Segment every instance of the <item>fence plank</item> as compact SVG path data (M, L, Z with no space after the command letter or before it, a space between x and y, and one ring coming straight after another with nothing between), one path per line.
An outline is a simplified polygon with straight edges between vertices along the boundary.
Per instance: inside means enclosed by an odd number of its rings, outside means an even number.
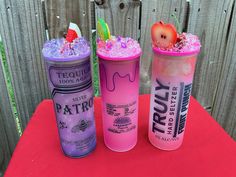
M11 153L9 149L7 138L7 136L4 128L2 124L2 120L1 120L2 118L0 117L0 124L1 122L0 126L1 130L0 131L1 135L0 140L0 147L1 145L0 152L0 177L2 177L6 169L11 157Z
M230 16L234 0L227 0L223 1L219 0L218 1L212 0L205 1L199 0L191 1L189 23L188 27L188 31L199 36L202 44L201 52L198 58L193 87L193 94L201 104L211 112L214 100L216 96L216 92L223 62L224 61L225 49L227 41L228 28L230 21Z
M2 23L0 26L0 33L3 41L6 54L7 61L8 63L16 100L17 109L22 126L24 129L26 125L37 104L44 98L48 96L48 91L46 77L44 69L43 61L41 57L41 50L43 43L45 39L45 31L42 12L41 0L0 0L0 19Z
M48 26L49 36L51 38L63 37L66 33L68 28L69 22L73 22L79 25L79 26L82 31L83 36L84 36L88 39L92 38L91 37L91 27L90 20L91 22L90 16L91 18L90 9L90 1L88 0L82 0L84 1L78 0L49 0L45 1L47 21Z
M216 119L226 130L236 141L236 111L235 113L236 107L236 94L235 90L236 86L236 7L234 7L234 10L232 16L232 22L229 29L228 34L228 41L226 47L226 53L224 59L224 63L222 67L222 73L220 79L219 86L216 94L217 96L214 105L212 113L213 115Z
M90 2L91 16L91 29L94 30L96 29L96 22L95 7L95 2L93 1Z
M150 91L150 79L151 73L150 68L152 55L151 38L150 30L153 23L154 23L161 20L167 23L175 23L174 19L170 15L175 14L177 18L178 18L180 22L180 26L182 30L186 27L187 20L188 16L187 11L187 5L186 0L175 1L169 0L145 0L143 1L142 2L142 6L141 27L141 40L140 40L143 51L143 54L141 62L141 93L149 93Z
M7 90L6 82L4 76L3 68L1 64L2 62L1 51L0 54L0 99L0 149L0 177L4 172L8 164L11 157L11 155L14 149L19 138L19 134L18 134L14 117L11 107L10 101Z
M96 19L102 18L107 22L110 29L111 34L114 35L128 36L138 40L140 35L139 34L139 27L140 7L140 3L139 1L129 0L108 0L102 1L96 0L95 2L96 4L95 9ZM99 6L99 2L105 2L100 4Z

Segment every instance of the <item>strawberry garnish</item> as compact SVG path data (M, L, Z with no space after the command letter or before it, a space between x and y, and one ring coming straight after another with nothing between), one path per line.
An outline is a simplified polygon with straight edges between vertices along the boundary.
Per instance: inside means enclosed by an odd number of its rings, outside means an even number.
M68 29L66 37L66 41L70 42L69 43L73 42L74 39L82 37L81 32L78 26L76 25L78 24L72 23L69 24L69 29Z
M168 49L173 47L177 40L177 32L175 27L171 24L165 24L165 23L161 21L154 24L151 29L151 34L153 45L160 48L164 49Z
M71 42L69 43L74 42L72 41L78 37L78 36L76 32L74 30L68 29L66 37L66 41Z

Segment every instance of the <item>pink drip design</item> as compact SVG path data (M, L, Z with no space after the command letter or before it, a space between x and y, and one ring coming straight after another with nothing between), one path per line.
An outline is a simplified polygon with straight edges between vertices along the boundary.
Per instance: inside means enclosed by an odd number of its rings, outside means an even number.
M106 80L106 89L111 92L113 92L114 91L116 86L115 85L115 77L117 76L121 78L125 78L128 77L129 81L129 82L133 83L135 81L138 69L139 69L138 63L136 63L133 75L133 77L129 74L123 74L123 75L117 71L113 73L115 74L112 75L112 88L109 88L109 83L108 85L109 80L107 76L107 72L105 67L102 63L100 66L102 71L104 72Z

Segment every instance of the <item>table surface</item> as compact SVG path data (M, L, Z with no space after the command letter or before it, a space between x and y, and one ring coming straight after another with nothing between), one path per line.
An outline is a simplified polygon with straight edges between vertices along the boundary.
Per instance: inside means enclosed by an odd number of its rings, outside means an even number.
M142 95L139 99L139 119L138 142L134 149L128 152L121 153L112 151L105 147L103 140L101 109L101 98L95 98L95 112L97 132L97 145L96 150L86 157L78 159L72 159L63 155L60 148L55 116L53 109L53 102L50 100L45 100L38 106L20 140L14 152L11 160L4 177L71 177L75 176L82 177L170 177L236 177L236 143L201 106L193 97L191 99L184 141L182 145L178 150L172 151L163 151L154 147L149 143L147 134L148 124L149 102L150 98L149 95Z

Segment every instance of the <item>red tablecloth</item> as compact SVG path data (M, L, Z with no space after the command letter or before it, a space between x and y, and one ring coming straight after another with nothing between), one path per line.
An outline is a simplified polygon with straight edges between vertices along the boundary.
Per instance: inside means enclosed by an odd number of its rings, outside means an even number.
M52 101L48 100L43 101L37 108L16 148L4 177L99 177L236 177L236 144L204 109L200 105L195 99L191 98L191 100L184 142L180 149L168 152L160 150L154 147L149 143L147 135L149 104L149 95L140 96L139 107L139 129L138 142L135 148L129 152L121 153L114 152L105 147L103 140L101 114L101 98L95 98L95 111L97 130L97 145L96 150L85 158L77 159L72 159L64 156L61 151L59 141Z

